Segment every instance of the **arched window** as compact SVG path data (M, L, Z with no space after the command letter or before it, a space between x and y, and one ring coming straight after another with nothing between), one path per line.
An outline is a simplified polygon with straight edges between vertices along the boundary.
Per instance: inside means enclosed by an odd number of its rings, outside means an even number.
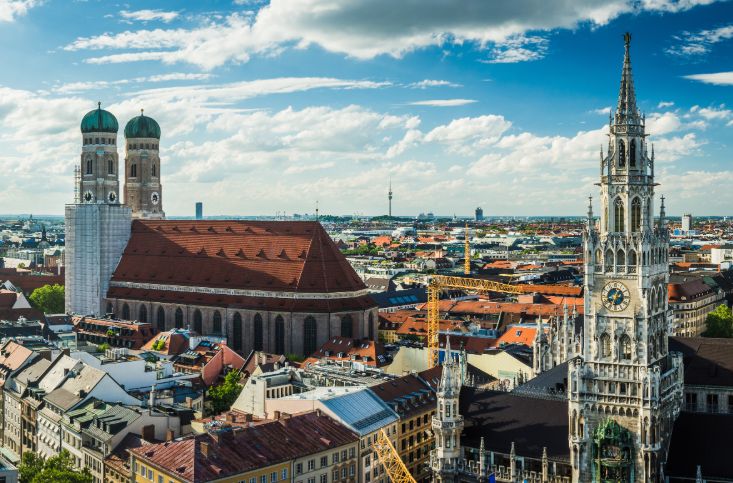
M621 249L620 248L617 252L616 260L616 264L618 267L622 267L626 265L625 256L625 252Z
M88 159L86 163L86 174L90 175L93 174L93 161L90 159Z
M618 150L618 159L619 167L623 168L626 164L626 160L625 155L626 157L625 145L622 139L619 141Z
M275 354L285 354L285 325L283 317L280 315L278 315L275 320Z
M221 334L222 330L222 318L220 313L218 310L214 312L213 317L213 332L216 334Z
M264 331L263 330L263 320L261 314L257 313L254 318L254 340L253 338L254 345L253 349L259 351L263 350Z
M233 346L234 350L238 351L242 351L242 318L240 314L236 312L233 317Z
M632 231L640 231L641 225L641 202L639 198L634 198L631 205L631 227Z
M623 201L619 198L617 198L614 203L614 231L621 232L625 231L624 228L624 217L625 219L624 206Z
M368 316L368 336L370 340L375 340L374 327L374 319L373 314L371 311Z
M108 162L108 174L112 175L113 173L114 175L114 163L113 159L109 159Z
M100 144L100 140L99 139L101 138L96 137L95 140L95 144Z
M630 142L629 149L629 163L630 167L635 167L636 165L636 141L632 139Z
M125 320L129 320L130 318L130 309L128 304L126 303L124 303L122 309L122 319Z
M317 324L315 319L311 316L307 316L304 321L303 330L304 334L303 343L303 351L304 355L308 356L317 350Z
M131 164L130 167L130 177L133 178L137 176L137 164Z
M175 314L175 320L174 322L175 328L183 328L184 323L183 316L183 312L181 308L180 307L176 309Z
M625 334L621 336L619 342L620 348L620 360L631 360L632 353L631 340L628 335Z
M635 266L638 264L636 251L632 250L629 252L628 261L628 265L631 266Z
M611 338L609 334L605 333L600 337L601 353L602 357L609 357L611 354Z
M198 335L202 335L203 334L202 319L202 314L200 310L196 309L194 312L194 325L193 329Z
M595 254L595 263L599 265L602 264L602 254L600 249L596 249Z
M145 305L141 305L139 309L138 321L146 323L147 321L147 309Z
M158 330L162 332L163 331L165 331L165 311L163 307L159 305L157 312L157 316L156 321Z
M341 337L353 338L353 320L350 315L346 315L341 318Z
M658 293L659 299L659 306L660 308L664 308L665 304L665 298L667 295L667 291L666 287L661 287L661 285Z
M153 177L156 177L157 175L156 165L154 162L152 165L152 173L151 173Z

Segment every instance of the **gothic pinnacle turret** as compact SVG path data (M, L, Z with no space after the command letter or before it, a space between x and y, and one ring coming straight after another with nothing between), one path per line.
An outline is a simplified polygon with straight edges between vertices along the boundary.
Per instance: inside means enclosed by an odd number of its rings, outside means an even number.
M641 124L641 120L639 112L637 108L635 95L630 56L630 48L631 34L627 32L624 36L625 44L625 53L622 71L622 75L615 118L615 124Z

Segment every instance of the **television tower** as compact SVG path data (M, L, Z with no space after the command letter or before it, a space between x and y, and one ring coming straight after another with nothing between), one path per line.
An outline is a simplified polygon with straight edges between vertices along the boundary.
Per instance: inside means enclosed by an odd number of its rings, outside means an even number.
M393 194L391 186L391 176L389 182L388 201L389 208L388 211L389 217L392 217L392 202Z

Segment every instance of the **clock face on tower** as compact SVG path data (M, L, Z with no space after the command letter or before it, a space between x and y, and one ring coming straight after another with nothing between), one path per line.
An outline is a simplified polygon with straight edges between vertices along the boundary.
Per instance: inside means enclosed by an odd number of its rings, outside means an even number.
M90 191L86 191L83 197L85 203L90 203L94 201L94 196L92 192Z
M607 309L616 312L624 311L628 306L630 302L630 293L627 287L622 282L610 282L604 286L602 293L602 300L603 304Z
M158 204L160 200L159 195L157 192L153 192L151 195L151 202L155 205L157 205Z
M110 191L108 195L108 199L110 203L115 203L117 199L117 197L114 191Z

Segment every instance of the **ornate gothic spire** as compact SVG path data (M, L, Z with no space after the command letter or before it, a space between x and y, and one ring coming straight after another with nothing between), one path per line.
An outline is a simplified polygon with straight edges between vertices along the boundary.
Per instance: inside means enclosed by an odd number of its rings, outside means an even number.
M449 336L446 336L445 353L442 374L439 387L439 392L451 393L454 386L454 360L451 352Z
M622 75L615 120L615 124L640 124L640 118L636 103L630 56L630 48L631 34L627 32L624 36L625 44L625 53L622 71Z

